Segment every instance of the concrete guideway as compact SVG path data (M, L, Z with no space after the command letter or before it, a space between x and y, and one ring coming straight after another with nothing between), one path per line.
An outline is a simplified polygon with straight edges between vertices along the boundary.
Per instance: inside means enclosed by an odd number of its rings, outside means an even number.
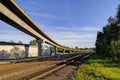
M14 0L0 0L0 19L5 22L20 30L29 35L35 38L36 38L36 40L38 43L38 54L39 56L37 57L41 56L43 45L43 43L47 43L53 46L54 46L54 50L57 55L57 48L62 48L64 53L66 49L67 50L70 50L70 52L73 51L74 53L74 50L70 48L63 46L57 43L44 33L35 23L31 20L29 16L27 16L27 14L16 4ZM27 53L26 56L27 58Z
M13 0L1 0L0 5L1 10L0 8L1 21L2 20L18 29L26 33L31 36L32 36L38 40L42 40L44 42L54 46L62 48L67 48L57 43L50 38L39 28L38 27L22 10Z

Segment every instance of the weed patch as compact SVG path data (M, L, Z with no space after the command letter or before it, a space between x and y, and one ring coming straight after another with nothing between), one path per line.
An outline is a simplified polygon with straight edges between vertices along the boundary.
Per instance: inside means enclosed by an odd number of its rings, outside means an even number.
M81 65L80 66L77 72L76 79L77 80L120 80L120 62L115 62L108 59L100 58L98 58L96 57L101 55L93 54L90 58Z

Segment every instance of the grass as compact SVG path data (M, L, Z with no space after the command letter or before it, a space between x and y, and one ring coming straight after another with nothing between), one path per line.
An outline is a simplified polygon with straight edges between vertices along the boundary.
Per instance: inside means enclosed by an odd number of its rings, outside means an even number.
M77 80L120 80L120 62L115 62L108 59L105 59L101 56L97 54L93 54L92 56L81 65L80 66L77 72L76 79Z

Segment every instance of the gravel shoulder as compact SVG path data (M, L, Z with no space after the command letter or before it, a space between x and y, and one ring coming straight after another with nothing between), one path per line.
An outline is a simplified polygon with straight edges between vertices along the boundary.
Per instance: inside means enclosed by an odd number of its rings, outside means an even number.
M51 74L46 77L42 79L39 80L75 80L75 78L74 78L77 70L79 66L81 63L81 61L76 61L76 62L65 67L57 71L52 74Z

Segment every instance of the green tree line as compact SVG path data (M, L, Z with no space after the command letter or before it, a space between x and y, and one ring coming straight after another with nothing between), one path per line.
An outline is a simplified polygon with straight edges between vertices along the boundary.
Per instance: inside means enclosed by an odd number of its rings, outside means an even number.
M104 26L102 32L98 31L97 35L96 44L96 52L99 54L104 55L104 57L108 57L109 59L116 60L120 60L120 4L117 9L117 13L115 17L109 17L108 22L108 24Z
M31 40L30 42L29 40L29 45L37 45L37 44L36 40ZM21 41L16 42L12 40L8 42L10 43L14 43L21 44L25 44Z

